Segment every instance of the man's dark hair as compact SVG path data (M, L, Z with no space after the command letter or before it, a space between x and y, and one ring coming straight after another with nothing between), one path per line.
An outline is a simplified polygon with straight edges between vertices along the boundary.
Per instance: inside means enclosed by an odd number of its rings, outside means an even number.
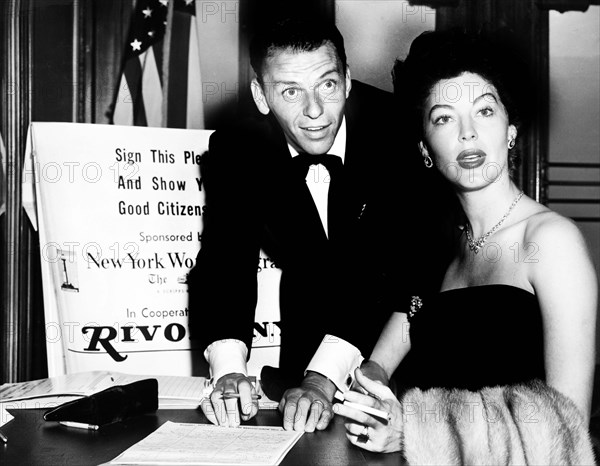
M310 20L294 19L289 18L277 21L262 28L253 38L250 45L250 61L259 81L262 85L262 73L265 60L279 50L290 49L294 52L308 52L313 51L329 43L333 45L345 73L347 62L343 37L335 25L329 22L314 19Z

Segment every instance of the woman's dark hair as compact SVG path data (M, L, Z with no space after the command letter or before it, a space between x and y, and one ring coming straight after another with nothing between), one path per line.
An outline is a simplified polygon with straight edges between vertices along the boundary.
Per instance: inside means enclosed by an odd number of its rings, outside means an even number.
M532 91L529 69L521 49L517 44L517 39L510 31L500 30L493 32L468 33L458 29L446 31L430 31L422 33L412 43L406 60L397 60L393 69L394 94L411 136L415 137L417 141L422 140L423 132L422 127L424 104L438 81L459 76L467 71L481 76L495 87L508 114L509 122L521 130L531 117L530 110L534 107L536 99ZM509 153L509 164L511 171L519 164L513 148Z

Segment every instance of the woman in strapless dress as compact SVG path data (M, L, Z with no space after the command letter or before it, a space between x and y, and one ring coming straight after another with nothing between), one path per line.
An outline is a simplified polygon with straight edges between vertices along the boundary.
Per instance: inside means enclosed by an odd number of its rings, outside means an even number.
M345 399L388 412L389 418L382 419L340 404L333 411L346 417L347 436L352 443L374 452L402 451L410 463L529 464L590 463L594 461L588 434L595 356L597 279L584 239L574 223L524 194L513 178L518 138L522 135L524 110L535 107L536 92L526 85L527 73L514 51L492 38L454 31L425 33L415 39L406 60L395 63L395 92L403 108L412 111L405 119L424 164L424 170L438 171L451 185L458 200L463 219L457 230L455 251L438 293L414 296L390 318L370 358L356 374L359 391L346 393ZM395 395L386 385L397 368L396 378L404 389Z

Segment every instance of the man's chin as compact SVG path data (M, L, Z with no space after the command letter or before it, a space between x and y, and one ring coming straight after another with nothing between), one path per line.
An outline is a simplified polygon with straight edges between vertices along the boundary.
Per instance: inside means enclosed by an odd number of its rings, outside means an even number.
M323 154L328 152L331 148L333 144L333 139L329 139L325 140L313 141L311 140L307 141L303 141L303 144L301 146L302 150L299 152L305 152L311 154Z

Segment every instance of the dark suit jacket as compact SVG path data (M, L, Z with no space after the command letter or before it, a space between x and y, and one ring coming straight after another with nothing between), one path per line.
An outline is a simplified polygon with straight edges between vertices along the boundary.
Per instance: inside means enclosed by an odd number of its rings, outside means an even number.
M306 183L292 169L291 157L283 133L272 117L243 122L228 130L218 130L211 136L208 154L203 157L202 174L207 205L201 246L196 265L189 276L191 333L202 349L215 340L234 337L251 346L257 293L257 263L261 246L282 270L280 297L282 339L280 368L299 379L326 332L355 344L367 358L391 312L411 300L401 296L415 292L414 288L403 291L399 270L415 271L411 267L418 245L405 247L403 237L409 227L418 238L407 216L419 223L413 212L422 212L417 190L424 190L417 173L425 173L420 157L406 155L398 136L401 129L394 116L391 94L355 81L346 106L347 142L342 178L343 199L328 216L337 215L343 227L327 239Z

